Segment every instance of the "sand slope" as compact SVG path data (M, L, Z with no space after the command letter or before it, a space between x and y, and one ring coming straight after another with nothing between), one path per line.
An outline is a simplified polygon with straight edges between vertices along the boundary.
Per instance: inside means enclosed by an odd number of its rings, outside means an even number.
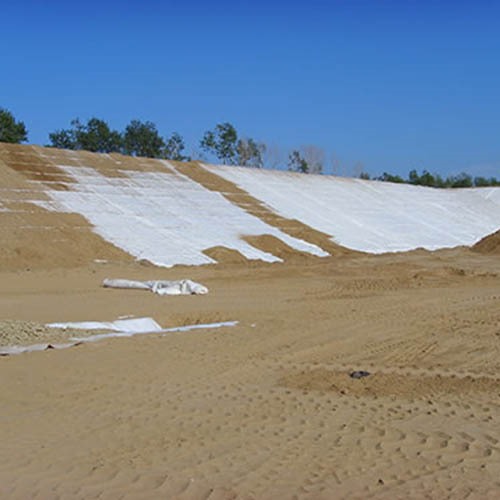
M41 155L45 151L60 155L60 151L47 148L12 145L0 143L0 240L2 244L2 254L0 260L0 270L36 268L64 268L91 263L96 259L106 259L116 261L131 261L132 257L94 232L91 225L81 214L52 212L37 204L50 202L49 190L67 190L72 180L56 167L51 157Z
M349 254L353 251L379 253L425 248L434 249L473 244L500 227L500 188L468 189L436 189L330 176L313 176L238 167L216 167L195 162L184 163L29 146L0 144L0 228L6 255L0 264L5 269L21 269L34 266L52 268L89 264L95 259L112 261L145 260L161 266L210 264L221 259L225 262L241 258L271 262Z
M494 233L483 238L473 246L472 250L485 254L493 254L500 255L500 230Z

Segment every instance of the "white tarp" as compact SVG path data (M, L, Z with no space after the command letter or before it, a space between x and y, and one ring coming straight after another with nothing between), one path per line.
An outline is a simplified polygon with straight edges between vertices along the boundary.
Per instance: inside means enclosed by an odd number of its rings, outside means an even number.
M71 343L53 344L46 343L26 346L10 346L0 347L0 356L5 356L29 352L42 351L49 349L62 349L79 345L83 343L94 342L111 338L129 337L140 334L157 333L164 334L189 331L194 330L236 326L239 321L233 321L191 325L162 329L155 321L150 318L138 318L131 320L120 320L113 322L88 322L54 323L48 324L49 327L65 328L96 329L100 330L109 329L116 330L111 333L98 334L86 337L70 337ZM117 328L132 328L136 331L125 330L121 331ZM111 324L113 328L109 328Z
M106 279L102 282L104 287L125 289L138 289L149 290L160 295L190 295L194 294L198 295L208 293L208 288L200 284L188 279L173 281L160 280L146 281L137 281L122 279Z
M117 320L112 322L100 322L96 321L76 322L54 323L47 324L46 326L53 328L89 330L106 330L119 332L136 333L148 333L162 330L161 326L156 321L148 317L143 318L137 318Z
M58 165L59 169L74 179L68 191L47 191L50 201L36 200L31 201L47 210L81 214L89 221L97 234L138 259L146 259L157 265L163 266L211 264L217 262L204 253L205 249L220 246L236 250L248 259L255 259L271 262L281 262L280 258L253 246L242 239L240 235L257 236L268 234L274 236L293 248L313 255L324 256L329 255L314 244L293 237L270 225L231 202L219 193L210 190L176 171L165 162L165 172L147 172L120 170L120 177L108 177L89 167Z
M207 170L235 184L282 216L298 220L315 229L332 236L333 241L349 248L374 253L405 251L420 247L432 250L460 245L471 245L500 228L500 187L482 188L443 189L339 177L327 175L310 175L251 168L204 165Z
M126 337L130 337L135 335L153 333L159 333L161 334L179 332L183 332L200 329L225 327L238 325L238 321L232 321L228 322L222 322L206 324L190 325L180 327L176 327L145 332L129 332L131 331L98 334L87 337L73 337L72 340L83 342L93 342L109 338Z
M25 353L28 352L44 351L50 349L61 349L71 347L79 344L82 342L70 342L72 343L54 344L50 344L46 343L42 344L37 344L26 346L10 346L0 347L0 356L6 356Z

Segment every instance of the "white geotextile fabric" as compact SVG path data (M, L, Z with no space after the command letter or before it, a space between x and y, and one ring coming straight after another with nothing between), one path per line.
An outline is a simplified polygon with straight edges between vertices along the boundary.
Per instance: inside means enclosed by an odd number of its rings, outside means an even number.
M103 282L103 287L127 289L138 289L149 290L160 295L189 295L196 294L196 295L208 293L208 288L200 284L188 279L168 281L164 280L140 281L121 279L105 279Z
M138 333L146 333L159 331L163 328L153 319L148 317L144 318L137 318L117 320L110 322L87 321L83 322L76 322L52 323L45 325L52 328L54 328L88 330L106 330L119 332Z
M10 346L0 347L0 356L6 356L20 354L29 352L44 351L50 349L62 349L75 346L82 342L73 342L71 343L64 343L58 344L51 343L37 344L26 346Z
M496 231L500 225L500 187L480 188L444 189L324 175L311 175L241 167L204 165L207 170L235 184L282 216L298 220L312 228L332 236L335 243L357 250L373 253L404 251L420 247L430 250L461 245L472 245L483 237Z
M57 166L73 179L71 190L65 191L46 190L50 200L35 200L31 202L51 211L81 214L89 221L97 234L138 259L146 259L156 265L170 267L177 265L198 265L216 263L203 251L216 246L223 246L237 251L248 259L255 259L271 262L282 262L280 258L251 245L241 238L242 234L250 236L272 235L297 250L320 256L329 255L316 245L293 237L270 225L231 202L220 193L208 189L178 172L165 161L165 172L147 172L122 170L119 178L106 177L91 167L61 165Z
M237 326L238 321L233 321L191 325L162 329L155 321L150 318L136 318L139 322L131 323L137 320L130 320L110 322L90 322L68 323L54 323L46 325L61 328L72 328L76 327L82 329L110 329L108 325L113 325L118 328L110 328L118 331L110 333L98 334L86 337L70 337L71 343L48 343L25 346L10 346L0 347L0 356L6 356L38 351L44 351L48 349L63 349L75 346L83 343L94 342L106 339L113 338L130 337L136 335L142 335L151 333L164 334L192 331L190 330L206 329ZM116 329L119 328L133 328L133 331L121 331ZM158 326L159 330L154 327L153 323ZM152 330L147 330L151 328L155 328Z

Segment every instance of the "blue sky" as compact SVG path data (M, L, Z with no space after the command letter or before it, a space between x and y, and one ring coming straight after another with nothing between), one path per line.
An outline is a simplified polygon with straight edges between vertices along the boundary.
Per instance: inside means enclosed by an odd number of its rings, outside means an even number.
M387 171L406 175L411 168L426 169L446 175L465 170L475 175L500 175L500 2L472 1L274 1L122 1L48 1L2 2L0 40L3 49L0 70L0 104L28 125L30 143L46 144L51 130L68 127L71 118L101 117L120 130L133 118L153 121L165 136L176 130L184 137L189 150L195 148L204 131L223 121L232 122L241 134L270 144L284 153L300 145L315 144L340 161L340 174L351 174L359 161L372 175Z

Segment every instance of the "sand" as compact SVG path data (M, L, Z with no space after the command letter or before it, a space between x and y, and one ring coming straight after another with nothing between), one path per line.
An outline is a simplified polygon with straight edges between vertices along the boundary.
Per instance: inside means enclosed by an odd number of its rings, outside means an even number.
M249 264L230 258L225 265L161 269L132 262L91 263L74 268L1 271L0 276L0 319L36 322L92 320L113 320L122 315L151 316L164 327L239 319L238 327L107 340L59 351L48 351L0 358L0 441L0 497L5 498L192 498L196 499L351 498L498 498L500 494L500 262L497 255L481 254L462 248L431 253L424 251L378 256L348 255L326 259L300 259L283 264ZM208 285L210 292L207 296L159 297L143 291L103 289L100 284L104 278L173 279L187 277ZM352 370L368 370L372 375L358 380L348 377Z
M320 259L297 251L269 235L240 236L254 246L284 258L285 264L269 264L246 260L239 252L217 245L203 251L219 262L216 266L159 268L145 260L137 260L97 235L82 215L47 212L29 201L47 199L47 188L71 190L72 181L57 165L91 165L105 176L120 177L126 170L166 171L160 161L34 147L1 145L0 150L0 346L64 341L72 332L49 330L45 323L71 321L110 321L126 316L151 317L164 327L238 320L238 326L165 334L153 334L81 344L70 348L0 357L0 498L77 499L179 499L486 498L500 498L500 265L497 233L469 248L369 256L337 246L328 236L296 220L284 218L234 184L196 165L175 164L176 169L280 230L327 248L334 256ZM209 287L209 295L164 297L138 290L103 289L104 278L149 279L192 279ZM357 369L370 374L360 380L349 377Z
M475 244L472 248L472 250L480 253L487 254L493 254L500 255L500 230L492 234L488 235Z
M68 342L71 336L80 336L86 332L78 331L66 329L54 328L50 328L42 324L30 321L12 320L0 320L0 353L2 347L17 346L28 346L40 343Z

